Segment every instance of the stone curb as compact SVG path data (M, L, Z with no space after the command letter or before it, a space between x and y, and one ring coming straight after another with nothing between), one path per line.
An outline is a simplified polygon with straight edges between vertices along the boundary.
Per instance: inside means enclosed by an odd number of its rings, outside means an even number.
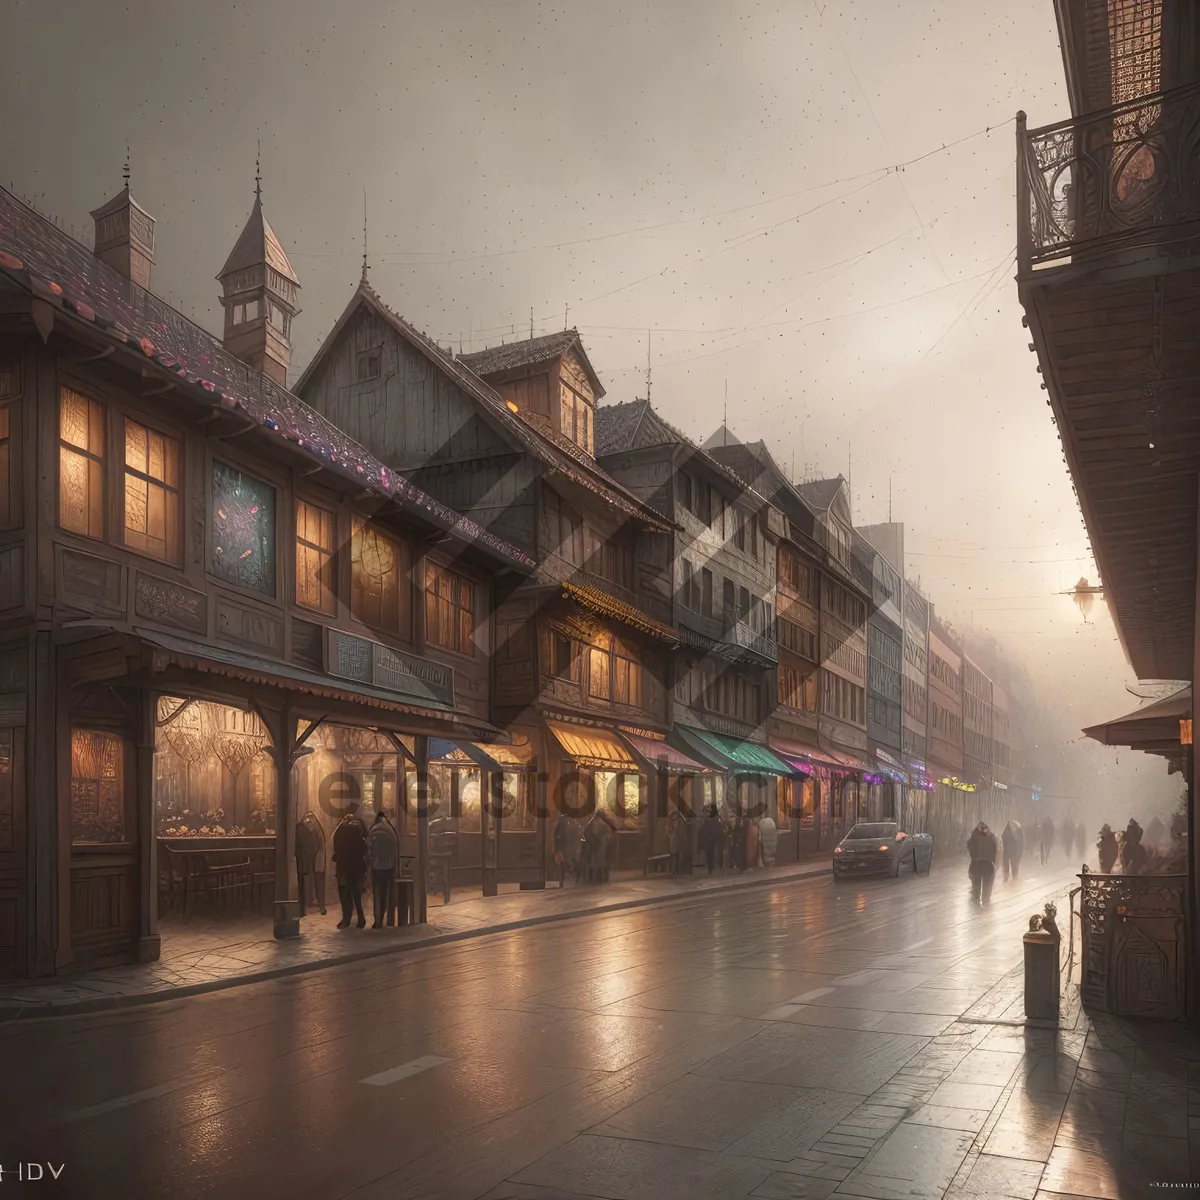
M532 916L497 924L443 934L434 934L402 942L388 943L310 961L268 968L226 978L144 992L101 996L58 1004L50 1003L0 1004L0 1022L40 1020L86 1014L151 1004L263 982L399 953L454 943L531 927L667 903L699 900L709 896L768 886L782 886L828 874L828 863L814 864L808 868L795 871L784 877L767 875L748 879L732 879L727 883L690 892L635 898L586 909Z

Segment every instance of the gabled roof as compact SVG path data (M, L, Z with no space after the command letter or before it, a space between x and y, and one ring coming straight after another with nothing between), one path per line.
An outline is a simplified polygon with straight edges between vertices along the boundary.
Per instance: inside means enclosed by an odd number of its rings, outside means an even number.
M706 444L709 453L769 496L799 532L810 538L815 535L813 510L796 486L791 483L771 455L764 442L742 443L730 434L728 444L723 444L721 427ZM797 513L809 527L805 528L796 519Z
M519 340L464 355L459 358L478 375L485 377L550 361L570 351L574 352L585 372L597 400L606 393L590 362L577 329L572 328L539 337Z
M799 490L809 504L817 510L823 512L829 510L845 482L844 478L840 475L835 478L806 482L798 485Z
M507 563L528 571L537 565L522 551L439 502L381 462L292 393L231 355L216 338L93 255L89 250L0 188L0 281L11 281L17 288L50 305L64 322L77 321L95 330L113 346L123 348L174 377L180 392L217 410L235 411L328 471L391 500L404 510Z
M691 460L700 459L717 476L725 480L742 494L753 493L755 487L745 477L704 449L661 416L647 400L639 399L631 402L599 406L595 414L595 432L598 456L665 445L681 445L691 450ZM756 495L756 499L762 501L764 497Z
M499 433L544 463L550 471L563 475L628 515L660 529L671 528L658 513L638 499L599 467L586 452L572 442L553 433L536 429L510 410L499 393L460 360L449 354L384 302L366 280L361 280L343 312L296 384L296 392L302 392L327 357L339 336L356 313L364 308L374 313L410 345L457 384Z
M218 280L233 272L265 264L269 265L278 273L299 286L299 280L276 235L268 223L262 210L261 193L257 192L254 205L244 228L219 275Z

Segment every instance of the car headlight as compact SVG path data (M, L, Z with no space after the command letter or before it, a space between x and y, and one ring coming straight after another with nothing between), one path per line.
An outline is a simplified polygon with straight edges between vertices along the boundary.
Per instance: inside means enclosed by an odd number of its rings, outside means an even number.
M886 844L882 844L879 846L879 850L885 852L889 851L890 847Z
M842 847L839 846L834 848L833 852L835 855L839 855L843 853Z

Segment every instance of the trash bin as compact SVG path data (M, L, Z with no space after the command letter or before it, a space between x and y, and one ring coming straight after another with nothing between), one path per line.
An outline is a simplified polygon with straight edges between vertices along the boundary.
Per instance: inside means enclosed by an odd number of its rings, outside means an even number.
M1026 1017L1030 1019L1057 1020L1059 1015L1060 986L1059 937L1046 930L1039 929L1024 933L1024 1005Z

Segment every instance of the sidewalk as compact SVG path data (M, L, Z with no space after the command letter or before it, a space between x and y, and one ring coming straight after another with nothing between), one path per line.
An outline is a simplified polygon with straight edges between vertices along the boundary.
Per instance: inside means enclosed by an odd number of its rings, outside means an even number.
M163 926L162 958L155 963L123 965L36 984L0 984L0 1020L83 1013L177 998L297 974L339 964L572 918L787 882L829 873L828 859L822 858L740 874L639 878L595 886L548 886L545 890L514 892L492 897L453 898L449 906L430 905L428 924L391 929L336 930L336 916L305 918L301 938L278 942L271 936L270 923L250 919L202 927Z

